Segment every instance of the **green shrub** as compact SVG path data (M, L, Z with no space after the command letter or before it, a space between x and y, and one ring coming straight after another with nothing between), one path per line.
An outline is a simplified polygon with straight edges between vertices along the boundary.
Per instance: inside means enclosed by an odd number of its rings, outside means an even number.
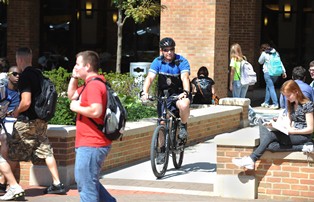
M133 77L128 73L124 74L118 73L104 73L106 80L110 83L112 88L116 91L123 105L126 109L128 114L128 121L136 121L145 118L156 117L157 115L156 106L146 106L142 104L139 98L139 94L142 89L140 84L137 83L135 78ZM156 82L154 82L152 86L152 91L153 93L156 85Z
M51 80L55 85L57 91L59 95L58 96L55 115L49 122L50 124L67 125L75 125L75 116L76 114L70 110L69 105L70 107L70 100L68 99L66 94L69 81L71 74L72 73L66 72L68 71L61 67L60 68L49 71L44 71L44 75L50 78Z
M136 82L135 78L128 73L123 74L119 73L102 73L110 84L112 88L116 91L122 103L126 108L128 115L128 121L136 121L144 118L157 117L156 106L143 106L139 98L139 94L142 89L140 85ZM68 71L61 67L50 71L45 71L44 75L50 78L55 85L59 95L58 97L55 116L50 120L49 124L68 125L75 125L75 120L76 114L71 111L69 107L70 101L67 97L67 89L71 73L67 72ZM151 88L151 94L156 94L155 92L156 82L154 82ZM79 80L79 85L85 83L81 80Z

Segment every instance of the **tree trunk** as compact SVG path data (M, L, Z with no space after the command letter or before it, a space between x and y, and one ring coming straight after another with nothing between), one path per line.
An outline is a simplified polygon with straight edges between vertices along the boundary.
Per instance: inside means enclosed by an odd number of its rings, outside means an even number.
M122 10L119 9L118 12L118 19L117 24L118 28L117 33L117 50L116 67L116 71L117 73L121 73L121 68L122 52L122 34L123 30L122 27L123 29L122 14Z

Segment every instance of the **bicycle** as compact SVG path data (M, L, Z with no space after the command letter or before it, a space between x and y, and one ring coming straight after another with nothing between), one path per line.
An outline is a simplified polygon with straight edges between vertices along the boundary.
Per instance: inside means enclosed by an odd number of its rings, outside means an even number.
M163 106L162 116L157 119L157 126L155 129L152 137L150 153L151 166L154 174L158 179L163 177L165 175L168 165L169 158L169 154L171 153L174 166L176 169L180 169L183 161L185 142L183 142L178 139L178 134L179 128L181 121L181 119L178 114L178 109L175 113L167 109L167 100L169 97L168 91L166 89L164 92L164 96L157 97L148 99L152 101L156 98ZM178 100L178 96L172 96L173 101Z

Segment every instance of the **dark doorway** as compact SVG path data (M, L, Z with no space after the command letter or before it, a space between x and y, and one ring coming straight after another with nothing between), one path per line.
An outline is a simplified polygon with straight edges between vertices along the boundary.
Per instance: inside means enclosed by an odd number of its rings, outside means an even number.
M314 0L299 0L295 1L291 0L282 1L280 0L264 0L262 6L262 27L261 42L268 42L279 52L287 72L288 77L290 80L293 67L300 65L307 68L310 61L314 60ZM308 74L308 81L310 79Z

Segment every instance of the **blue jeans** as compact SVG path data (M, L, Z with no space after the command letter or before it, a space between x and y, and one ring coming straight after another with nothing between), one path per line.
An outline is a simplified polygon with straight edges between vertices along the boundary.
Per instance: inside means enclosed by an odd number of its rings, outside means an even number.
M249 85L241 85L241 82L239 81L234 80L233 83L233 89L232 93L234 98L245 98Z
M303 144L311 141L311 135L287 135L278 131L274 131L274 132L268 130L265 126L261 125L259 126L260 138L260 143L258 147L256 148L250 156L253 161L255 162L261 157L264 152L268 149L272 151L302 151L303 145Z
M110 146L97 148L95 147L79 147L75 149L76 153L75 166L75 178L77 185L78 191L80 195L80 202L116 202L116 199L110 195L110 194L99 181L100 173L102 164L107 156L111 148L111 144Z
M269 104L270 99L271 97L273 105L277 105L278 107L278 100L277 95L275 89L274 83L277 81L278 77L279 76L270 76L268 72L266 72L264 73L264 77L266 84L266 93L264 103Z

